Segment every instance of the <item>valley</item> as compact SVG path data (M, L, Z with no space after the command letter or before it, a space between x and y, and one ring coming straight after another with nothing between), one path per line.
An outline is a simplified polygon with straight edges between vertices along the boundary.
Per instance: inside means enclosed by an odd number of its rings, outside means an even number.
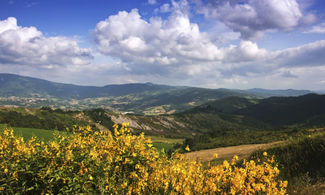
M100 87L96 86L81 86L69 84L57 83L39 79L10 74L4 74L0 73L0 106L13 106L39 108L47 106L57 109L68 110L82 110L100 108L113 112L142 114L149 115L156 115L178 113L203 104L207 102L233 96L251 99L260 99L275 96L297 96L311 93L311 91L305 90L275 90L253 89L247 90L225 89L224 88L214 89L180 86L174 86L160 85L149 83L139 83L116 85L108 85Z
M322 147L322 142L313 140L322 137L325 127L325 95L317 94L307 90L271 90L257 89L243 90L221 89L210 89L191 87L176 87L149 83L117 85L110 85L102 87L68 85L13 75L6 75L0 74L1 79L0 90L0 132L12 127L16 135L28 140L33 136L50 143L57 135L69 137L75 128L90 126L95 132L106 131L113 131L115 124L123 124L128 123L133 135L139 136L143 133L152 140L152 145L161 153L171 156L176 152L185 153L185 159L198 160L204 163L220 164L225 160L230 160L234 155L238 155L239 159L252 158L262 151L281 156L277 151L288 147L310 147L309 144L302 143L301 139L312 139L311 143L316 143L315 147ZM289 175L284 175L296 186L302 186L295 180L302 181L302 176L293 177ZM318 176L312 176L313 184L321 180ZM306 167L301 167L298 172L305 172L301 169ZM320 148L319 153L325 153ZM218 158L213 157L217 152ZM190 148L190 153L185 149ZM315 152L312 147L310 152Z

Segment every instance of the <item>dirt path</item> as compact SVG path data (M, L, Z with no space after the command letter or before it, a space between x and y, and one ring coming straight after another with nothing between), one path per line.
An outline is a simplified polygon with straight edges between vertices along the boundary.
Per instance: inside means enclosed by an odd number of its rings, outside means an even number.
M205 162L210 161L216 159L214 154L218 154L218 159L225 159L229 160L230 159L235 155L237 155L240 159L248 157L250 154L257 150L265 149L278 144L283 143L283 141L276 141L278 142L274 142L265 144L253 144L236 146L224 147L212 149L203 150L192 152L186 153L185 156L186 158L194 160L198 160L202 162Z

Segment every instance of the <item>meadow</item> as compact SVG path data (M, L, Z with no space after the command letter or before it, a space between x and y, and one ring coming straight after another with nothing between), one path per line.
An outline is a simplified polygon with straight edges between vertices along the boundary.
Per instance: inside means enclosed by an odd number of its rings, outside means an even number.
M55 132L59 134L63 134L66 132L60 131L46 130L44 129L30 128L14 127L14 133L16 136L20 136L24 138L24 140L28 140L32 138L34 136L44 141L48 141L53 140L54 136L53 137L54 133ZM9 125L1 124L0 125L0 132L3 132L5 128L6 129L11 128L7 126Z

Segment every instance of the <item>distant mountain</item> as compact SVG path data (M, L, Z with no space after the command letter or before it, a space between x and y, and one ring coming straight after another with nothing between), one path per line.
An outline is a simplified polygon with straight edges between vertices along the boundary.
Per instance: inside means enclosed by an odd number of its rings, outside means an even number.
M209 112L226 113L231 114L241 109L257 104L260 100L258 99L250 99L242 97L232 96L231 97L227 97L222 99L217 100L206 103L192 109L188 110L188 112Z
M325 90L321 90L319 91L314 91L318 94L325 94Z
M169 114L184 111L202 105L202 108L212 101L217 100L212 107L217 111L227 113L232 112L240 108L244 108L255 103L262 98L276 96L296 96L309 93L312 91L304 90L277 90L255 89L246 90L216 89L212 89L192 87L182 87L152 84L153 83L138 83L115 85L108 85L100 87L96 86L81 86L77 85L52 82L45 80L22 76L11 74L0 74L0 105L11 105L23 107L37 107L50 106L54 108L78 110L97 108L101 108L117 112L133 112L133 113L154 115L159 114ZM240 97L243 99L238 99L234 97ZM232 98L224 99L228 97Z
M124 84L122 85L107 85L102 87L90 86L82 86L52 82L45 80L22 76L10 74L0 74L0 96L6 97L13 96L28 97L32 97L47 96L59 98L69 98L80 99L100 97L115 96L120 96L132 94L137 93L162 91L166 90L175 89L178 87L174 87L162 85L157 85L149 83Z
M279 97L288 96L298 96L305 95L311 93L313 93L313 91L307 90L299 90L291 89L277 90L273 90L257 88L253 88L253 89L242 90L238 90L240 91L254 95L264 97L264 98L266 97L281 96Z
M150 83L140 83L116 85L107 85L102 87L90 86L81 86L69 84L56 83L40 79L9 74L0 74L0 98L0 105L13 105L25 107L36 107L49 106L64 109L81 109L102 108L115 111L154 114L163 114L181 111L200 105L209 101L231 96L250 96L249 94L226 89L210 89L191 87L179 87L163 85L159 85Z

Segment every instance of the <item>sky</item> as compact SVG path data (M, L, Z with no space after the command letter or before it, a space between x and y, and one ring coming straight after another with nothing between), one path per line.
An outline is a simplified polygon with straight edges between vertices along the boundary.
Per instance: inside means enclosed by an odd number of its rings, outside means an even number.
M218 88L247 89L252 88L325 90L325 1L319 0L162 0L0 0L0 72L34 77L62 83L103 86L108 84L139 83L150 82L160 84Z

